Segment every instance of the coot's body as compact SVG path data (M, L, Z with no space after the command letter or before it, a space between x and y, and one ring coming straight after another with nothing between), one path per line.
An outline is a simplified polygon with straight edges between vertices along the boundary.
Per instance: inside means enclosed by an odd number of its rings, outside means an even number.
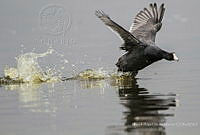
M149 9L145 8L136 15L134 22L131 26L129 31L126 30L122 27L110 19L111 18L102 11L96 11L96 15L110 28L115 32L117 32L117 33L124 42L124 44L120 47L121 49L126 51L127 53L120 57L116 65L118 67L118 71L127 72L137 73L140 70L159 60L164 59L171 61L175 60L178 61L178 57L174 53L170 53L159 48L159 47L155 46L155 40L156 34L160 29L162 26L162 21L165 9L163 4L161 5L159 9L157 9L157 4L155 3L149 5Z
M116 64L117 68L118 66L118 71L129 72L127 71L132 72L136 72L146 67L154 62L155 62L162 59L161 55L160 57L154 56L154 54L150 54L147 50L153 49L149 47L151 46L149 46L145 48L136 48L129 52L128 52L119 58L118 62ZM158 51L160 50L159 48ZM155 52L158 53L160 52Z

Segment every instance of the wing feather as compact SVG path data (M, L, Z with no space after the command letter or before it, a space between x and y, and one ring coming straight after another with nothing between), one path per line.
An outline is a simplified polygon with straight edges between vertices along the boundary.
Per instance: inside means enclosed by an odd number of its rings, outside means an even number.
M162 25L162 21L164 14L165 11L164 4L161 4L159 8L159 10L156 3L152 4L151 2L149 5L149 8L145 8L137 14L135 18L134 17L134 21L130 28L129 32L130 32L138 39L144 43L149 44L155 44L155 40L156 34L160 29Z
M130 44L130 42L132 46L140 44L141 42L128 31L126 30L122 27L110 19L110 17L102 11L97 10L95 13L95 15L103 21L106 26L107 26L113 31L118 34L120 38L124 40L123 41L126 43L122 45L126 45L124 46L122 46L121 49L126 50L130 49L131 48ZM143 19L138 19L141 20Z

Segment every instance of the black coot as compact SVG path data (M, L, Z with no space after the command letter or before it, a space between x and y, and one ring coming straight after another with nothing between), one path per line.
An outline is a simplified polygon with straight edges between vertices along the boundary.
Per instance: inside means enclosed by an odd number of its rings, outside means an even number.
M126 51L127 53L120 57L116 65L118 67L118 71L127 72L131 72L136 74L138 71L159 60L164 59L171 61L178 61L178 57L174 53L170 53L159 48L159 47L155 46L155 40L156 34L160 29L162 26L162 21L165 10L164 5L162 3L158 10L156 3L152 4L151 2L148 9L146 8L145 8L137 14L132 25L131 26L129 31L126 30L122 27L110 19L110 17L102 11L97 10L95 13L97 17L99 17L105 24L106 25L119 35L119 36L124 42L120 48Z

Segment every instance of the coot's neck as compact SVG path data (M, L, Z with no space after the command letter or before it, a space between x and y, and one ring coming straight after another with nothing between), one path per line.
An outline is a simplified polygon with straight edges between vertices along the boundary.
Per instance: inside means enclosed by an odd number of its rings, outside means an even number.
M162 51L162 57L167 60L172 60L173 58L173 57L172 53L167 52L163 50Z

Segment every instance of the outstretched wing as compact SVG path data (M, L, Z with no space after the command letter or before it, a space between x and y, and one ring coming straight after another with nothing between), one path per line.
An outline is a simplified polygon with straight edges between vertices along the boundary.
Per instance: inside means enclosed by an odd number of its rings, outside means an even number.
M124 48L121 47L121 49L128 50L127 48L131 47L132 44L133 47L133 45L137 45L141 42L136 38L132 35L132 34L116 23L110 19L110 17L102 11L97 10L95 13L95 15L103 21L105 25L106 25L113 31L119 35L119 36L125 43L124 45L126 46L123 46ZM128 43L131 43L131 45L130 44Z
M131 26L129 31L138 39L143 42L150 45L155 44L155 40L156 34L160 29L162 25L162 21L163 17L165 11L164 4L161 4L160 8L158 9L157 10L157 5L156 3L152 4L152 2L149 6L149 9L145 8L137 14L132 25Z

